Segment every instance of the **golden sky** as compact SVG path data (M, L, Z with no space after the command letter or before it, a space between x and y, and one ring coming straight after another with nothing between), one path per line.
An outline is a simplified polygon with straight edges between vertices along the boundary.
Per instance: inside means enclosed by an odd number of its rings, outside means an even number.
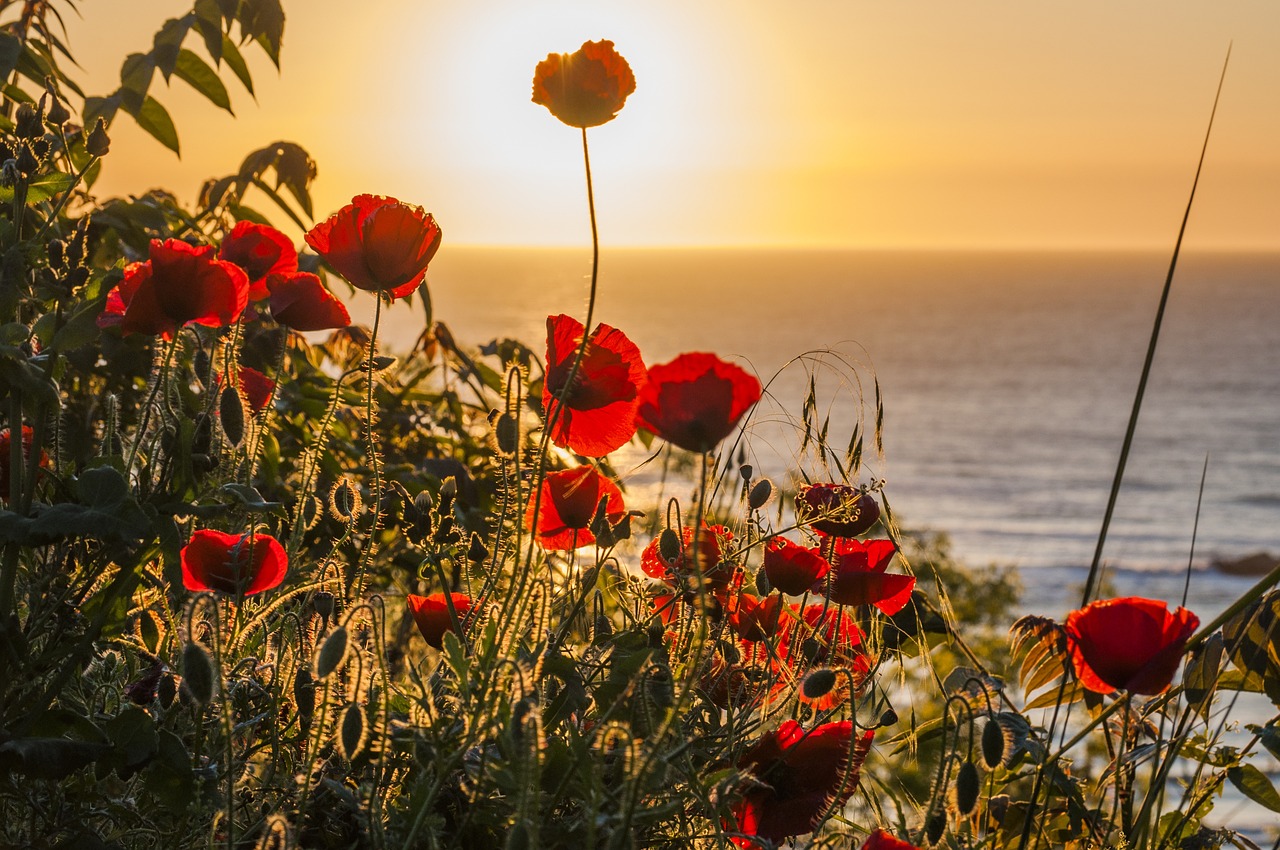
M1234 42L1231 64L1187 240L1188 248L1280 248L1280 4L1270 0L1075 0L1069 4L1035 0L873 0L648 0L642 3L617 0L285 0L287 21L280 73L253 49L257 102L228 77L236 119L217 109L177 80L152 92L173 112L183 146L180 160L120 117L99 194L127 194L162 186L191 201L204 178L233 172L246 152L278 140L297 141L319 161L316 214L323 217L360 192L389 194L432 210L452 244L584 244L588 239L579 137L529 100L534 65L549 52L572 51L587 39L610 38L634 68L638 88L616 120L589 132L602 240L605 245L792 245L840 247L1170 247L1177 231L1225 51ZM113 90L124 55L146 49L161 21L189 10L190 0L83 0L81 20L68 19L72 46L98 94Z

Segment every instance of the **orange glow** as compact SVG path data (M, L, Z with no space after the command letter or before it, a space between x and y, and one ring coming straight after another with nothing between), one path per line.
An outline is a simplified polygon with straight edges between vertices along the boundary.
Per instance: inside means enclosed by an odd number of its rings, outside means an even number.
M1165 247L1177 229L1226 44L1234 38L1233 59L1187 244L1208 247L1280 247L1280 6L1259 2L1215 5L1175 2L1152 8L1090 0L1064 8L992 2L901 4L816 2L789 7L755 0L690 4L667 0L630 4L574 0L450 4L384 0L357 8L340 0L286 0L287 23L281 73L256 60L257 103L230 81L235 120L177 84L156 93L175 115L184 148L181 162L122 120L112 129L118 144L98 190L121 194L164 185L189 200L205 177L232 171L246 151L279 138L298 141L318 159L317 214L323 216L362 191L393 194L435 212L452 243L583 244L587 238L579 137L530 101L533 68L550 52L570 52L587 40L612 39L634 69L638 87L617 119L589 131L602 238L606 244L743 244L898 247ZM73 50L107 92L126 53L145 47L161 21L190 7L179 0L130 0L127 19L109 2L84 4L82 21L70 21Z

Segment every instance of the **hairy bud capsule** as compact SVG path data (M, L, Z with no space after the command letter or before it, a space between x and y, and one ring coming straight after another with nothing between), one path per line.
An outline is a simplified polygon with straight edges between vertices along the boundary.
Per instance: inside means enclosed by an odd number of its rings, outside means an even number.
M681 554L682 548L680 537L674 529L670 528L666 528L662 532L659 538L659 553L662 559L668 563L673 563L677 561Z
M349 761L356 757L367 743L368 726L362 707L356 703L350 703L344 711L342 717L338 742L343 756Z
M827 695L835 686L837 682L837 673L829 668L821 668L811 672L804 678L802 686L803 697L814 700Z
M363 506L359 491L350 480L343 478L333 488L330 495L330 511L335 518L344 521L348 521L361 512Z
M348 633L345 626L339 626L328 636L315 656L315 668L314 675L317 680L323 680L333 673L346 657L348 646Z
M772 483L769 479L765 478L757 482L751 489L748 496L748 507L752 510L759 510L769 503L774 494L774 487Z
M972 761L965 761L960 767L956 777L955 786L955 804L957 812L962 816L968 816L973 812L976 806L981 786L981 783L977 767Z
M983 761L987 768L994 769L1004 761L1006 744L1004 731L998 721L992 719L987 721L983 728L981 738L981 749Z
M206 650L200 644L192 642L185 646L182 659L183 688L195 702L204 706L212 702L216 689L216 673L214 663Z
M223 388L220 396L219 405L220 418L224 435L232 446L238 446L244 437L245 429L245 415L243 401L237 389L229 384Z

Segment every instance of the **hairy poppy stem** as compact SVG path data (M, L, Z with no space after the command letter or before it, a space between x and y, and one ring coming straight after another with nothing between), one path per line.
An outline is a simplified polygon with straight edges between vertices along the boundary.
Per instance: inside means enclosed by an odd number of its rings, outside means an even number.
M1156 314L1149 343L1109 496L1102 525L1082 597L1081 607L1090 602L1101 573L1100 565L1107 534L1117 500L1157 346L1163 318L1189 217L1201 172L1229 61L1231 49L1229 45L1222 69L1189 197L1178 234Z

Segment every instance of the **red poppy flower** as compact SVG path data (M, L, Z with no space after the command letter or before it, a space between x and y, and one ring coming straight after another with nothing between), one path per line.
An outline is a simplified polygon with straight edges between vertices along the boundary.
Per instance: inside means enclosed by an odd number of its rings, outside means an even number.
M543 410L550 417L554 408L559 410L550 426L552 442L588 457L603 456L625 444L636 432L635 414L638 390L646 374L639 350L621 331L604 324L597 325L590 337L572 384L559 404L554 401L564 391L583 338L583 325L568 315L561 314L547 318L547 362L543 393Z
M305 272L293 272L285 274L273 274L268 277L265 284L270 298L269 305L272 317L277 323L296 331L314 331L343 328L350 324L350 317L346 306L326 288L317 275Z
M0 433L0 502L7 502L10 495L11 471L11 457L12 449L10 428L4 428ZM24 460L30 457L31 450L34 437L34 432L31 426L23 425L21 430L22 454ZM39 468L47 468L49 464L48 454L41 448Z
M583 128L598 126L613 119L625 104L626 98L636 89L634 76L626 60L617 53L611 41L604 40L596 42L585 42L579 50L571 54L549 54L546 59L538 64L533 81L533 102L547 107L554 116L569 126Z
M419 207L403 203L393 198L360 194L329 219L317 225L305 235L305 241L334 269L355 287L368 291L385 293L392 300L411 294L423 280L429 263L439 248L442 232L432 216Z
M1181 606L1171 613L1166 602L1138 597L1127 597L1108 600L1099 600L1069 614L1065 626L1072 663L1081 684L1090 691L1106 694L1119 690L1148 695L1160 694L1169 686L1179 666L1186 643L1199 625L1199 617Z
M269 402L276 386L276 382L257 370L243 365L240 369L240 387L253 413L259 413Z
M256 301L268 297L267 278L272 274L294 272L298 269L298 255L291 240L284 234L270 226L241 220L222 241L218 254L219 259L233 263L245 271L249 281L248 300Z
M124 334L145 333L172 339L179 328L191 323L216 327L230 325L238 319L248 302L248 279L244 271L234 264L215 259L213 246L193 246L180 240L151 240L148 261L126 266L124 281L108 294L106 307L97 324L103 327L119 325Z
M860 850L919 850L915 846L904 840L898 838L884 830L878 828L872 832L862 846Z
M677 584L694 571L693 526L685 526L682 531L682 548L673 561L666 560L661 553L661 537L654 538L641 553L641 569L647 575L673 585ZM698 570L707 580L712 590L727 586L736 568L722 562L724 549L733 541L733 534L722 525L709 525L704 523L699 537L697 558Z
M780 595L772 594L763 598L751 594L739 592L727 592L721 594L720 601L727 616L729 625L738 636L744 640L752 642L761 641L776 634L780 626L785 623L783 613L786 603Z
M733 810L739 832L776 842L816 830L827 812L841 809L858 786L860 769L870 749L873 732L866 729L855 743L852 720L820 725L807 732L795 721L787 720L776 730L767 734L739 759L737 766L750 774L745 791ZM734 838L735 843L745 847L760 845L745 838Z
M809 484L798 492L796 498L796 509L799 522L829 536L851 538L866 532L878 521L880 514L879 506L874 497L857 488L842 483Z
M782 633L777 648L779 659L788 666L801 668L813 665L850 666L863 656L861 648L863 636L853 617L840 608L820 603L806 605L802 612L796 604L789 607L794 614L790 619L791 627Z
M621 492L615 484L592 466L586 465L571 469L547 473L542 485L537 532L540 545L545 549L567 551L593 544L596 538L589 528L602 498L606 500L606 514L611 524L621 520L626 511ZM531 531L534 527L534 501L530 500L524 526Z
M763 568L770 586L788 595L801 595L826 576L831 566L818 551L803 546L783 537L774 537L767 541L763 558Z
M210 529L203 529L195 531L189 543L181 550L180 557L184 588L195 591L217 591L230 594L240 592L247 596L274 588L283 581L287 568L287 556L281 544L273 537L265 534L249 535L236 535Z
M891 540L866 540L838 539L835 549L835 561L833 569L826 579L816 582L811 589L815 592L823 593L832 601L841 605L874 605L887 615L894 615L907 605L916 582L914 576L885 573L897 549Z
M443 593L434 593L428 596L407 595L406 599L410 613L428 645L441 650L445 632L454 632L454 621ZM459 593L451 593L450 599L460 626L465 627L467 616L472 606L472 600L469 596Z
M721 360L711 353L684 353L669 363L651 367L639 392L636 423L681 448L696 452L710 452L732 432L739 420L761 397L761 385L757 379L739 367Z

